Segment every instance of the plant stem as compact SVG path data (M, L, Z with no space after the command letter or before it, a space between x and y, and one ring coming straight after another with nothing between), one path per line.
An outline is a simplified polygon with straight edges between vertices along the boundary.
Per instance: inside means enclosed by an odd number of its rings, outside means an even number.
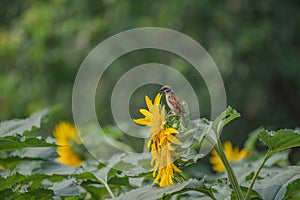
M101 184L103 184L112 198L116 198L115 197L110 188L108 184L106 184L108 183L101 179L98 179Z
M247 191L246 198L246 200L249 200L250 198L250 194L255 182L258 175L262 168L266 162L273 154L273 152L269 150L265 156L262 162L259 166L259 167L252 178L250 185Z
M217 146L217 150L216 150L224 165L228 174L229 181L230 181L233 188L236 194L238 200L243 200L244 198L242 191L238 183L237 179L231 166L223 150L221 142L219 138L217 139L218 143Z

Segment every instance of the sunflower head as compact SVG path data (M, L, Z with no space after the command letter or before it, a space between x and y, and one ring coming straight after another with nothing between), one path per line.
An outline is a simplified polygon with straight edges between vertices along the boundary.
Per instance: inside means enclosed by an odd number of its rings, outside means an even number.
M231 143L230 141L226 141L223 145L224 152L229 162L238 162L245 158L249 153L250 152L246 149L239 150L238 146L233 148ZM213 170L219 172L224 171L225 169L225 167L221 159L215 150L212 150L211 154L212 154L210 161L212 165Z
M58 153L60 157L56 160L67 165L72 166L79 166L82 164L83 160L83 151L81 151L83 146L81 142L76 129L75 126L67 122L62 121L56 125L54 129L53 134L56 139L56 144L58 145L57 149L57 153Z
M173 135L178 133L178 130L171 125L166 123L166 117L165 106L160 105L161 98L162 94L157 94L153 103L147 95L145 98L148 110L144 109L140 109L140 111L144 116L144 118L133 120L138 124L152 127L147 134L151 136L147 144L148 148L150 148L152 157L151 164L154 165L153 170L153 177L156 177L153 183L159 183L160 186L166 187L174 183L173 180L175 172L182 172L176 166L173 162L173 153L175 149L173 145L179 145L183 144Z

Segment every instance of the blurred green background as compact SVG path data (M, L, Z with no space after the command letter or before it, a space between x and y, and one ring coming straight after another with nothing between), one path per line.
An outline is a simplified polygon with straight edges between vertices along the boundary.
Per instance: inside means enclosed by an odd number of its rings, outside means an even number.
M225 129L224 139L229 139L236 145L242 145L247 137L247 133L261 126L271 129L300 127L300 83L299 79L300 69L300 1L290 1L233 0L225 1L216 0L168 1L134 1L124 0L82 1L60 0L2 0L0 10L0 120L25 117L43 108L59 104L63 107L54 117L53 122L64 120L72 121L71 99L73 83L80 65L89 52L98 44L107 38L122 31L138 27L150 26L170 28L181 32L195 39L207 50L216 63L223 77L226 89L228 103L242 114L242 118L235 121L230 127ZM152 50L146 50L142 52L135 52L119 59L105 73L99 85L102 91L97 93L97 111L102 124L114 124L110 109L110 96L114 85L121 75L132 67L142 63L155 62L173 66L190 80L191 84L198 93L202 115L209 118L210 110L209 96L204 84L195 74L193 68L175 56ZM134 118L140 117L137 109L144 105L144 97L140 95L131 102L131 112ZM154 85L138 89L151 95L155 94L160 86Z

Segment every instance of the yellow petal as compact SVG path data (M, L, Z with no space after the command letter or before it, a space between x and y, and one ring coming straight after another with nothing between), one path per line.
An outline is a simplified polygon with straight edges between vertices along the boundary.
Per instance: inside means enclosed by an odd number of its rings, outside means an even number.
M177 130L173 128L167 128L165 131L171 134L171 133L175 133L175 134L179 133L178 130Z
M155 98L154 103L154 105L159 105L161 100L162 94L160 93L158 93Z
M141 109L139 110L145 117L150 118L151 113L147 110L145 109Z
M212 167L214 171L220 172L225 170L225 166L222 164L224 163L217 165L213 165L213 167Z
M163 104L161 111L161 117L163 120L162 121L166 120L165 119L165 106Z
M168 146L167 146L169 151L174 151L175 150L169 143Z
M148 108L149 111L153 106L151 99L147 96L145 96L145 100Z
M147 143L147 147L150 148L150 147L152 140L150 139Z
M174 171L177 172L182 172L182 170L180 170L180 169L175 166L177 165L174 165L173 163L171 164Z
M239 160L240 160L246 157L249 153L250 152L246 149L242 149L239 153L238 156Z
M178 145L182 145L183 143L177 139L177 138L172 135L168 135L167 137L169 141L173 143Z
M150 126L150 123L152 123L148 120L144 118L140 118L142 119L134 119L133 121L138 124L143 125Z
M228 153L230 152L231 154L232 150L232 145L230 141L226 141L223 145L224 151Z
M210 157L209 161L213 164L217 164L221 162L222 162L220 158L221 157L215 156L211 156L213 157Z

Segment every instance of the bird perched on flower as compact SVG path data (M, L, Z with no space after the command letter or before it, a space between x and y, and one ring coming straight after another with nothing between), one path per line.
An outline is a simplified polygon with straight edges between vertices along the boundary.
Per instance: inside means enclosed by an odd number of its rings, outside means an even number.
M184 118L184 116L185 110L180 100L175 94L171 87L172 86L164 85L160 90L160 91L165 93L166 100L167 104L171 110L175 112L176 114L180 116L182 121L184 122L185 126L187 126L186 122Z

